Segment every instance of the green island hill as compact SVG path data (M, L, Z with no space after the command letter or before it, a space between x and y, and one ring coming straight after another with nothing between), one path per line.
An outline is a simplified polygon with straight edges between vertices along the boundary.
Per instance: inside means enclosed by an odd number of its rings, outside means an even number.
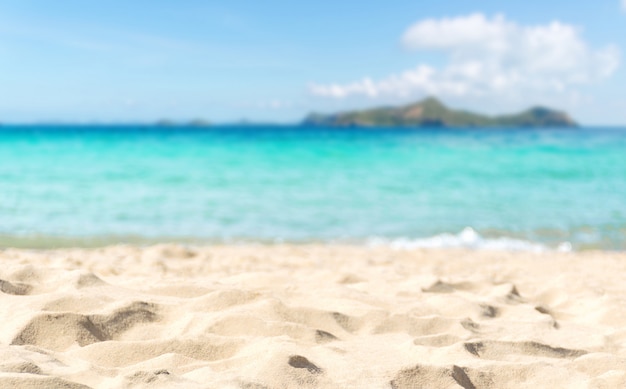
M489 127L576 127L577 123L565 112L543 107L534 107L516 114L490 116L463 110L451 109L434 97L430 97L421 101L408 105L396 107L380 107L369 109L337 113L328 115L315 113L308 115L301 124L307 126L352 127Z

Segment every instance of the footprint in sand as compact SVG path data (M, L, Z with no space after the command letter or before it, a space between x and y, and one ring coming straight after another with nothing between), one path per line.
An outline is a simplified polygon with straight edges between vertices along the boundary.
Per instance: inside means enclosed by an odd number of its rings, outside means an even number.
M587 351L583 350L570 349L551 346L537 342L530 341L524 342L497 341L493 340L487 340L478 342L469 342L464 344L464 348L470 353L481 358L497 360L502 359L510 354L525 355L538 357L561 358L575 358L587 354Z
M452 388L475 389L476 387L469 378L467 372L468 369L454 365L450 367L428 366L420 365L399 371L390 383L392 389L436 388Z

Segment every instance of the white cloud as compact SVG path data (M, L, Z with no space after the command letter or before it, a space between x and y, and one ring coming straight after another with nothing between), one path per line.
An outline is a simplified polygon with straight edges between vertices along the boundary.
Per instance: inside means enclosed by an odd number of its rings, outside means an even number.
M622 8L625 12L626 10L626 0L622 0L621 2Z
M533 26L522 26L500 15L490 18L478 13L467 16L445 19L428 19L420 21L409 27L401 39L407 49L417 51L437 51L444 54L447 63L439 67L421 64L412 69L377 80L366 78L346 84L314 84L309 87L314 95L338 98L353 96L381 97L388 96L406 97L416 94L433 94L441 96L479 96L555 92L560 93L568 91L577 86L593 83L611 76L619 65L620 55L617 47L592 48L582 39L580 31L573 26L556 21L545 25Z

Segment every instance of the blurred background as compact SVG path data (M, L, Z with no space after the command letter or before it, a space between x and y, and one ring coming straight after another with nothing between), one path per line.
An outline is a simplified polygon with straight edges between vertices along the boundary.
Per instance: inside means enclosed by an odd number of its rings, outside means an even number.
M378 3L320 1L304 5L285 1L250 2L152 1L89 3L66 0L55 2L7 0L0 8L0 246L46 247L170 241L201 243L266 242L317 242L391 245L398 248L429 247L465 247L533 250L626 249L626 79L622 56L626 41L626 4L617 0L578 5L563 1L518 3L449 1L445 3L405 1ZM517 113L539 106L573 121L562 129L533 117L530 122L463 122L471 111L484 118ZM433 96L443 105L433 110L420 103ZM386 109L353 114L346 123L340 113L376 108ZM313 126L306 118L324 118Z

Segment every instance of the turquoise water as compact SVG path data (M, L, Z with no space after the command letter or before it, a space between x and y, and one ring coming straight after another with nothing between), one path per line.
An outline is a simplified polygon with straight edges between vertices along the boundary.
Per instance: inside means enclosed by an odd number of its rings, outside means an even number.
M567 130L341 129L286 127L218 127L206 129L167 127L124 127L0 126L0 245L54 245L168 240L203 242L276 241L299 242L359 242L408 246L500 245L522 247L626 249L626 129L595 128Z

